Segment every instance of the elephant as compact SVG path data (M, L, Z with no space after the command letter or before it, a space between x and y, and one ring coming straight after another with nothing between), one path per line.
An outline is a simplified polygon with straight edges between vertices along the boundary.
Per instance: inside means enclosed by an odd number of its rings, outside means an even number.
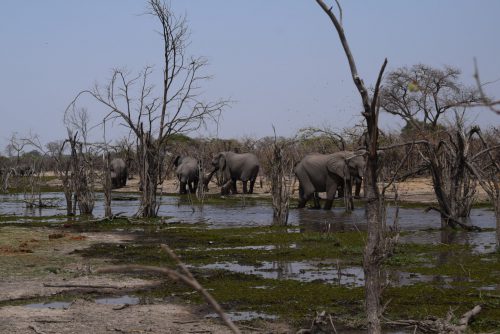
M114 189L124 187L126 184L128 176L128 171L127 166L124 160L120 158L116 158L111 160L110 165L111 180L112 188Z
M195 193L198 185L199 179L199 163L197 159L187 156L183 157L177 156L173 162L176 169L176 174L178 179L180 183L179 194L187 194L186 186L187 184L190 193Z
M221 172L223 179L223 185L221 189L221 194L228 194L230 189L233 194L237 194L237 188L236 184L237 180L241 180L243 184L243 194L252 194L260 166L258 159L255 154L251 153L220 152L213 158L212 163L214 170L218 170ZM250 181L250 186L247 190L247 182Z
M13 168L11 168L11 174L17 176L29 176L34 174L34 171L30 165L24 164L22 165L20 165Z
M352 194L352 184L351 180L362 179L366 163L365 160L366 150L359 150L357 151L342 151L326 155L316 153L305 156L294 168L294 172L299 181L299 208L303 208L309 199L314 198L314 208L319 208L319 198L316 192L327 192L326 201L324 207L325 210L330 210L332 206L334 198L339 186L345 184L347 187L348 194Z

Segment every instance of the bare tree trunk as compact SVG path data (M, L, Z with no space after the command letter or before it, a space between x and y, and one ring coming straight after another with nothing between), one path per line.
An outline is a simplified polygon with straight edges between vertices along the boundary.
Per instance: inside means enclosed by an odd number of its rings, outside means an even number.
M103 191L104 195L105 213L105 217L111 217L112 215L111 202L111 192L112 186L111 182L110 161L110 153L106 151L105 158L104 168L103 175Z
M366 211L367 223L367 240L364 251L363 261L363 265L365 277L365 297L367 317L368 333L380 333L380 323L379 319L380 313L380 306L381 284L380 264L382 259L380 248L383 228L382 223L383 216L381 211L384 204L380 196L377 184L377 164L375 159L369 158L367 162L367 168L365 176Z
M497 245L497 250L500 250L500 197L497 197L494 206L496 222L496 227Z
M348 61L353 81L361 97L363 108L363 114L367 124L367 132L365 143L368 153L365 177L366 211L368 230L367 242L364 251L363 263L365 275L365 292L368 333L381 333L380 316L381 312L380 301L381 288L380 271L380 265L385 257L387 249L384 227L382 221L385 217L382 212L383 204L377 184L378 158L378 127L379 95L382 76L388 61L385 59L378 76L373 95L370 97L363 81L359 76L356 65L342 26L342 18L338 19L332 11L332 7L327 6L323 0L315 0L331 20L337 32ZM341 14L341 9L337 0L336 2Z
M271 168L271 189L273 213L273 225L286 226L288 222L290 191L290 187L287 183L286 174L291 170L290 165L294 166L283 157L283 149L285 143L278 144L276 136L272 147Z
M159 181L159 164L163 162L158 161L160 157L155 145L151 140L148 134L143 134L138 149L138 156L142 191L140 208L137 214L142 217L147 218L157 216L158 209L157 196L157 188Z

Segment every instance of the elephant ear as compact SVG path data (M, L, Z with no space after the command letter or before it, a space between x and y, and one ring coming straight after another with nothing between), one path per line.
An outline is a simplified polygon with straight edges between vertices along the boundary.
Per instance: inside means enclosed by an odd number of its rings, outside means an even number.
M176 166L177 167L180 163L181 157L179 154L175 159L173 163L175 167Z
M349 176L349 172L348 167L344 158L345 157L335 156L329 159L327 163L327 170L331 173L333 173L339 176L344 179L348 178Z
M219 166L220 170L225 170L226 166L226 159L224 154L220 154L219 157Z

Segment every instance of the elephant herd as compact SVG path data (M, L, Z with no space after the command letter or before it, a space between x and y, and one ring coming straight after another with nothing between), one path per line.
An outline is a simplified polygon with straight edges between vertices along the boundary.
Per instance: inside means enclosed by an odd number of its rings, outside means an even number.
M211 163L213 169L207 174L202 176L203 187L208 190L208 184L214 174L218 171L221 173L223 183L221 189L221 194L237 193L236 181L242 181L244 194L252 194L259 170L260 166L258 159L253 153L248 153L220 152L213 159ZM183 157L177 156L174 162L176 169L176 174L180 184L180 194L187 194L186 185L191 193L195 192L200 180L199 163L197 159L190 157ZM249 189L247 183L250 182Z
M341 196L348 195L352 202L352 185L355 184L355 196L359 197L360 190L364 172L366 151L361 149L356 151L341 151L329 154L323 154L315 153L306 155L303 159L294 166L294 173L299 182L299 198L298 207L303 208L310 199L314 201L314 208L320 208L318 192L326 192L326 200L323 208L327 210L331 209L333 201L337 193ZM237 181L242 181L242 190L244 194L253 194L254 187L260 168L260 164L256 155L252 153L238 153L226 151L216 154L211 161L211 170L206 174L201 174L200 163L196 158L185 156L178 156L174 159L175 173L180 185L179 194L195 193L201 180L204 190L208 190L208 184L215 173L219 172L221 183L221 194L237 194ZM128 174L127 164L121 158L116 158L110 161L110 171L112 188L120 188L126 185ZM15 175L28 175L33 171L28 167L23 166L11 171Z
M314 208L320 208L318 192L326 192L325 210L330 210L337 191L340 197L344 194L352 194L352 185L355 184L355 196L359 197L365 166L366 150L358 150L356 151L342 151L329 154L323 154L315 153L307 155L295 165L294 170L295 175L299 181L299 208L303 208L309 200L314 199ZM200 169L198 160L194 158L177 156L174 161L175 171L180 184L179 194L186 194L188 186L190 194L195 192L201 179L207 191L209 181L218 170L222 178L221 194L237 193L236 181L242 181L244 194L252 194L260 166L257 156L251 153L220 152L211 160L212 170L207 174L200 176Z

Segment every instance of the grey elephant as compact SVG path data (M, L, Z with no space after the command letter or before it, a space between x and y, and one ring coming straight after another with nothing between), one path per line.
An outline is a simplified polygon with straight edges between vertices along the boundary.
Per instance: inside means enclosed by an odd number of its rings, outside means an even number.
M242 181L244 194L252 194L260 166L258 159L255 154L251 153L220 152L213 158L212 163L214 170L217 170L221 172L223 180L223 185L221 189L221 194L228 194L230 189L233 194L237 194L237 188L236 183L238 180ZM250 186L248 190L247 186L247 182L250 181Z
M176 168L176 175L180 183L179 194L186 194L187 192L186 186L189 186L189 193L195 193L198 185L199 179L199 164L198 160L192 157L186 156L185 157L177 156L173 163Z
M113 190L114 189L124 187L126 184L128 176L128 169L126 164L124 160L120 158L115 158L111 160L110 165L111 182Z
M26 164L22 164L13 168L11 168L11 174L17 176L30 176L34 174L34 170L33 169L30 165Z
M348 194L352 194L352 180L358 178L362 180L366 163L365 160L366 150L360 150L358 151L341 151L326 155L322 154L311 154L304 157L294 168L294 172L299 181L299 208L303 208L309 199L314 198L314 208L319 208L319 198L316 192L327 192L326 201L324 207L325 210L330 210L332 206L334 198L339 186L346 184Z

